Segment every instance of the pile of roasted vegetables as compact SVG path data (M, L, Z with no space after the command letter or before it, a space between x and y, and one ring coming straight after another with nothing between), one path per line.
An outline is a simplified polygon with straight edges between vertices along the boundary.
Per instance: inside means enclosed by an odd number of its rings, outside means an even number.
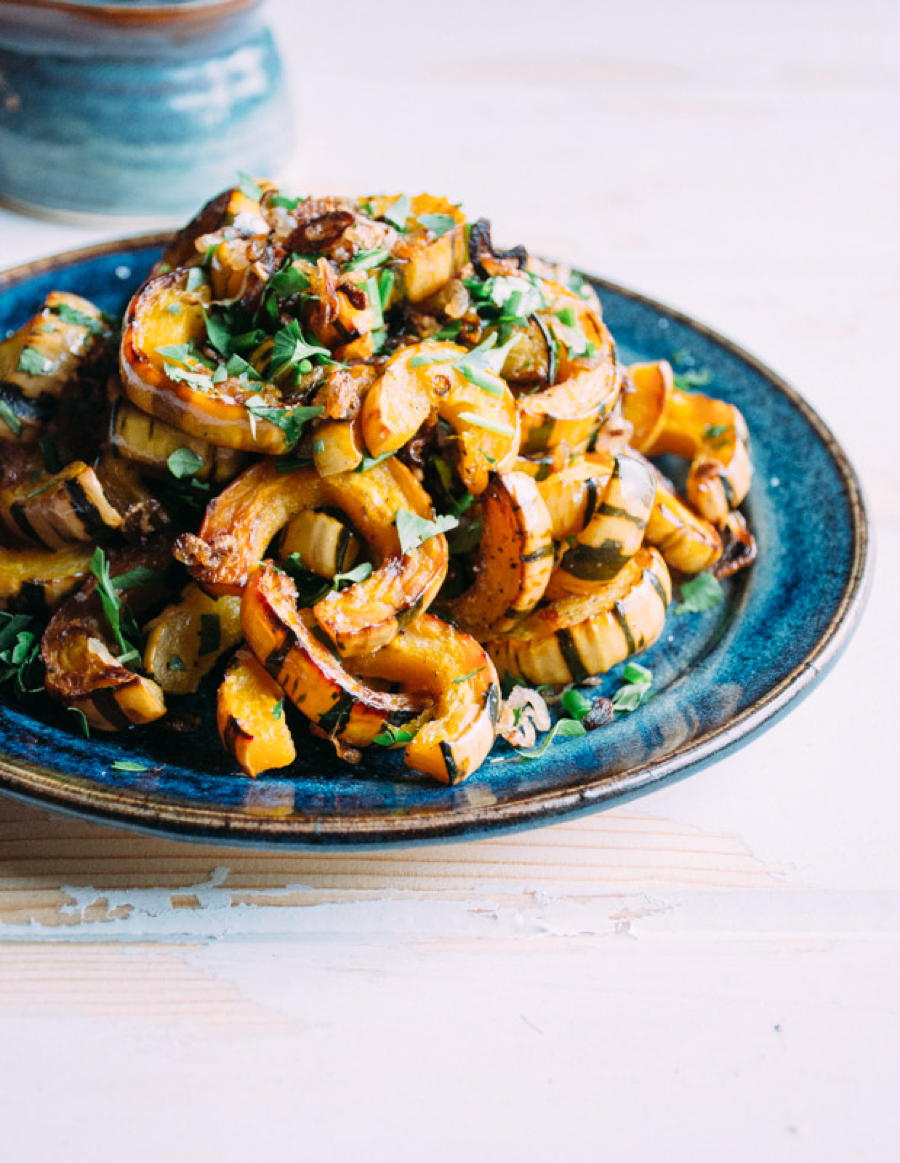
M160 719L207 681L217 681L217 721L222 742L247 774L286 767L297 759L285 699L351 763L370 744L402 748L408 767L449 785L467 777L483 763L500 731L515 740L522 716L540 731L551 725L539 696L582 684L645 649L659 637L672 594L670 571L713 579L750 564L756 549L739 510L752 478L746 426L736 407L679 385L668 362L621 366L594 291L577 277L493 245L487 221L467 222L459 207L439 197L290 198L270 184L245 179L207 204L174 239L128 306L120 330L93 304L71 293L51 293L35 317L0 345L0 436L2 440L0 676L23 690L45 689L85 731L111 732ZM682 496L646 457L668 452L690 462ZM589 727L611 717L570 689Z

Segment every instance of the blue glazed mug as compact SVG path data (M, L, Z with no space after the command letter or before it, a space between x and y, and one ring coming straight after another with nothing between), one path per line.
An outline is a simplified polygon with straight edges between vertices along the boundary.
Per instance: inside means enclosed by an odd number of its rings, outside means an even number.
M276 174L288 161L293 141L290 112L278 50L259 10L261 0L135 0L106 3L95 0L5 0L0 5L0 195L19 207L65 217L120 215L162 220L182 217L233 181L238 170L257 175Z

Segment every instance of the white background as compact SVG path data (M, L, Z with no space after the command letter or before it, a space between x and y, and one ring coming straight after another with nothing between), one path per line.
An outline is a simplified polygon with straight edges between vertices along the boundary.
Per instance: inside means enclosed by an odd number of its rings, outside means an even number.
M788 719L737 755L628 807L514 836L384 854L250 854L140 839L0 800L0 1102L4 1159L19 1160L588 1160L896 1160L898 1153L900 882L900 771L896 741L900 503L898 456L900 22L895 4L633 0L627 3L298 4L283 0L272 8L293 80L299 118L298 189L443 191L495 221L495 237L561 257L679 305L756 352L802 390L834 428L861 471L876 526L879 566L867 616L836 671ZM0 257L5 265L124 231L40 224L0 211Z

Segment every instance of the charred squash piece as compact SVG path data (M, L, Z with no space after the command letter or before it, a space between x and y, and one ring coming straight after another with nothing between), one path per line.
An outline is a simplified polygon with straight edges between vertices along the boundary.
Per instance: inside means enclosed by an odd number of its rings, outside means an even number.
M5 609L10 606L52 609L65 597L79 586L90 570L91 548L77 546L56 550L16 549L3 548L0 569L0 608Z
M410 470L394 457L361 473L350 473L326 479L325 484L331 496L331 503L340 508L380 562L369 577L340 592L330 592L313 608L316 620L343 656L356 656L384 645L403 626L431 604L445 578L448 565L448 546L443 534L431 537L407 553L402 553L394 521L401 508L427 519L434 517L429 497Z
M196 359L176 360L164 351L205 341L204 313L211 301L210 289L205 283L188 290L188 270L180 269L151 280L132 299L126 311L120 354L120 374L125 394L138 408L195 437L223 447L275 454L288 452L293 444L283 428L249 410L246 403L277 409L287 418L300 401L283 395L275 385L267 383L251 386L231 374L220 382L213 383L213 368Z
M262 772L289 766L296 758L295 745L283 711L283 691L248 649L240 649L232 660L218 689L217 700L217 726L222 743L248 776L253 777Z
M187 533L177 540L176 554L206 591L214 595L241 593L251 570L262 558L270 541L291 517L303 510L331 505L341 509L381 562L369 577L340 592L330 593L314 607L318 622L341 652L349 655L376 648L391 638L401 623L429 605L446 575L448 552L445 538L441 534L403 555L394 523L398 510L405 509L428 519L433 515L428 497L410 470L393 458L362 473L353 472L322 479L310 468L281 474L273 461L259 461L228 486L208 507L198 537Z
M359 674L397 682L413 692L425 691L434 699L434 705L426 721L405 748L405 765L446 784L455 784L463 781L481 765L493 745L500 706L500 689L496 671L489 656L476 640L433 615L424 613L411 628L402 631L383 649L354 661Z
M506 635L487 643L488 649L499 671L531 685L580 683L590 676L602 674L618 663L650 646L661 633L671 595L671 581L664 560L655 548L640 550L611 581L589 594L562 598L536 611Z
M190 436L178 428L165 423L154 416L143 412L120 395L113 401L110 418L109 444L117 455L141 466L142 470L163 476L169 476L168 458L182 448L187 448L199 458L200 464L193 476L202 481L211 480L216 483L223 483L232 479L245 466L247 455L237 450L219 447L199 438Z
M346 523L328 513L311 510L304 510L291 520L283 532L279 547L281 559L286 561L296 554L306 568L320 577L331 579L337 574L348 572L359 558L362 548L360 540Z
M639 451L651 456L669 452L687 458L691 463L685 490L689 503L705 519L722 529L730 511L740 505L749 491L752 475L747 427L740 410L724 401L695 392L685 392L673 386L671 367L665 360L650 364L632 365L629 370L633 388L623 398L623 415L634 425L633 446Z
M663 476L656 472L657 489L645 536L646 542L658 548L669 566L689 574L702 572L718 562L722 555L722 539L714 526L694 513L677 495Z
M25 483L3 491L0 495L0 517L11 535L19 541L36 542L53 549L80 542L87 543L108 538L110 531L118 530L123 522L123 517L110 501L96 472L82 461L74 461L60 472L48 477L36 484Z
M487 487L490 471L504 472L513 467L519 446L519 420L515 399L502 378L489 376L490 391L468 379L459 366L468 354L465 348L446 342L424 342L401 350L388 361L383 374L366 395L362 405L361 420L363 434L369 453L377 457L397 450L410 440L428 418L435 414L446 421L454 431L457 443L458 470L465 486L474 495L480 495Z
M143 659L144 669L168 693L181 695L195 692L204 676L210 671L218 659L240 641L242 635L240 623L240 599L236 597L211 598L193 583L184 588L178 600L168 606L145 626L147 636Z
M588 455L543 478L538 477L538 489L550 515L553 539L563 541L580 533L591 520L610 483L615 465L614 457L602 453Z
M539 455L565 442L572 451L586 447L616 404L621 386L612 341L606 328L602 326L603 343L592 367L582 367L576 364L575 369L560 382L532 395L520 396L518 401L522 430L522 450L527 455Z
M266 234L269 226L261 214L259 201L247 195L240 188L232 188L224 191L206 203L190 222L175 234L154 270L153 275L196 262L206 250L202 244L198 247L198 240L225 227L233 227L235 233L247 236ZM264 191L270 187L268 182L260 182L260 189Z
M519 618L533 610L543 595L554 566L554 551L550 518L536 483L523 473L494 474L482 498L483 533L477 551L473 586L448 606L453 618L462 628L479 637L509 629Z
M613 470L605 491L599 499L593 513L570 547L566 549L548 587L548 596L559 597L567 593L586 593L610 581L640 549L656 495L656 478L653 468L642 459L627 452L615 457Z
M243 595L241 616L244 635L255 656L301 712L329 736L351 746L365 746L388 727L401 727L418 719L425 708L422 698L370 689L348 672L323 639L310 611L298 610L296 588L290 577L277 571L271 563L265 562L251 574Z
M94 469L108 501L118 512L122 519L119 531L126 541L133 543L143 542L169 525L169 515L141 478L137 467L106 452L100 458Z
M48 295L41 310L20 329L0 344L0 438L32 441L37 438L45 422L51 418L68 387L109 335L109 329L99 308L87 300L71 293L54 291Z

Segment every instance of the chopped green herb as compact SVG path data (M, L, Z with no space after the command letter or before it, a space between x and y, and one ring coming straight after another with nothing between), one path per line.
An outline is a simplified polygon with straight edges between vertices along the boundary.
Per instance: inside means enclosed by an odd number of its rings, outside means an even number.
M167 661L167 669L174 671L187 671L187 666L179 654L172 654Z
M345 265L344 269L348 271L355 270L367 270L379 266L388 259L390 258L390 251L383 248L375 248L370 250L361 252L357 255Z
M252 417L272 423L284 432L288 449L293 448L299 440L306 422L322 412L323 406L297 406L280 408L268 406L257 400L249 400L245 406Z
M9 613L3 610L0 614L0 683L13 679L17 688L23 692L41 690L37 672L40 662L40 635L33 630L34 619L30 615Z
M458 419L466 422L475 427L501 435L512 437L516 434L511 427L502 422L483 417L476 413L469 411L463 411L458 414Z
M673 385L680 390L688 391L708 385L712 379L712 372L707 368L697 368L673 373Z
M555 313L557 318L565 325L569 327L573 327L576 326L576 318L574 309L570 307L566 307Z
M456 221L451 215L441 214L426 214L418 215L418 222L437 237L439 237L451 230L456 225Z
M460 684L467 681L483 671L486 667L482 666L470 672L452 680L454 684Z
M166 359L183 365L187 367L198 364L206 368L212 367L212 362L201 353L193 341L176 344L163 345L157 348L157 354L161 355Z
M286 209L290 211L294 210L307 199L304 195L291 198L279 193L272 196L269 202L270 205Z
M231 346L233 350L244 351L254 348L263 342L267 338L267 333L260 327L238 335L231 336Z
M463 325L462 320L455 320L445 325L435 334L434 338L438 340L452 340L458 337Z
M324 439L318 439L313 442L313 452L316 456L322 454L325 450L326 445Z
M219 616L215 614L202 614L199 639L199 654L204 655L212 653L218 650L221 644L221 625Z
M4 422L11 433L17 438L21 433L23 426L21 421L6 401L0 399L0 419Z
M78 718L80 728L85 738L90 738L90 727L88 719L83 710L77 707L66 707L66 711L73 714Z
M628 713L636 709L644 703L651 695L653 678L652 673L649 669L633 662L628 662L623 670L623 676L624 682L614 694L611 701L614 710L618 713Z
M273 719L277 721L283 717L284 709L284 698L281 698L272 706L271 713Z
M90 569L97 582L96 588L104 614L122 653L119 658L120 663L139 656L135 646L125 637L125 628L137 638L138 632L136 626L123 608L121 600L110 576L108 559L102 547L98 546L94 551L90 563Z
M230 353L231 335L228 327L222 317L209 311L204 311L204 317L207 334L210 344L226 358Z
M213 381L209 372L197 372L189 371L177 364L165 361L164 369L168 377L177 382L182 382L204 391L209 391L212 387Z
M710 425L705 428L703 435L704 440L713 440L724 435L732 430L732 425Z
M284 265L270 277L266 288L279 297L290 297L308 289L310 285L309 279L299 268L293 265L293 259L288 259Z
M409 362L409 368L416 368L422 366L427 366L439 363L453 363L458 357L458 352L440 352L424 351L412 357Z
M164 580L164 575L161 571L143 566L139 566L111 578L112 584L118 592L143 585L158 584Z
M186 284L186 291L192 291L196 290L201 286L205 284L205 276L203 270L198 266L194 266L189 269Z
M560 718L539 744L529 749L515 749L520 758L529 760L538 758L545 754L552 744L561 738L579 737L586 734L586 730L578 720L566 718Z
M170 473L177 479L193 476L203 468L205 461L199 454L189 447L179 447L170 454L166 462Z
M676 614L683 614L701 612L711 609L721 604L724 599L723 589L718 579L712 573L702 573L681 584L681 601L673 608Z
M17 371L34 376L48 374L52 369L52 364L36 350L30 347L24 347L20 353L17 365Z
M411 213L411 201L408 195L401 195L389 208L383 215L383 218L403 233L406 229L406 223Z
M281 474L292 472L298 469L311 467L313 462L308 458L295 457L284 455L275 459L275 463L276 471Z
M371 742L383 747L390 747L396 744L410 742L414 737L414 733L404 729L400 729L396 728L389 723L385 722L384 727L384 731L375 736Z
M237 187L244 196L255 201L259 201L262 196L262 190L256 181L244 172L238 171L238 178Z
M450 515L436 517L433 521L421 517L404 509L399 509L396 515L395 523L400 541L401 551L405 554L410 552L432 537L456 528L460 524L457 517Z
M53 311L63 321L86 328L91 334L98 334L105 331L104 325L100 320L77 309L66 303L62 302L55 306Z
M176 316L180 315L182 309L181 304L176 301L172 301L167 307L167 310L171 315Z
M373 567L371 563L364 561L349 571L344 573L336 573L332 580L333 589L339 589L342 583L352 584L366 580L373 573Z
M356 471L361 472L365 472L386 460L395 455L395 449L375 457L364 456Z
M148 766L137 762L124 760L114 760L111 765L112 769L120 771L133 772L145 772L152 769Z
M579 721L583 720L590 711L593 705L591 701L587 699L578 691L574 689L569 689L562 694L562 705L569 715Z
M293 320L275 334L270 365L270 375L274 376L310 357L321 356L330 357L329 349L310 342L305 338L297 321Z
M395 283L395 273L391 270L384 270L379 273L378 280L379 295L383 312L387 310Z

